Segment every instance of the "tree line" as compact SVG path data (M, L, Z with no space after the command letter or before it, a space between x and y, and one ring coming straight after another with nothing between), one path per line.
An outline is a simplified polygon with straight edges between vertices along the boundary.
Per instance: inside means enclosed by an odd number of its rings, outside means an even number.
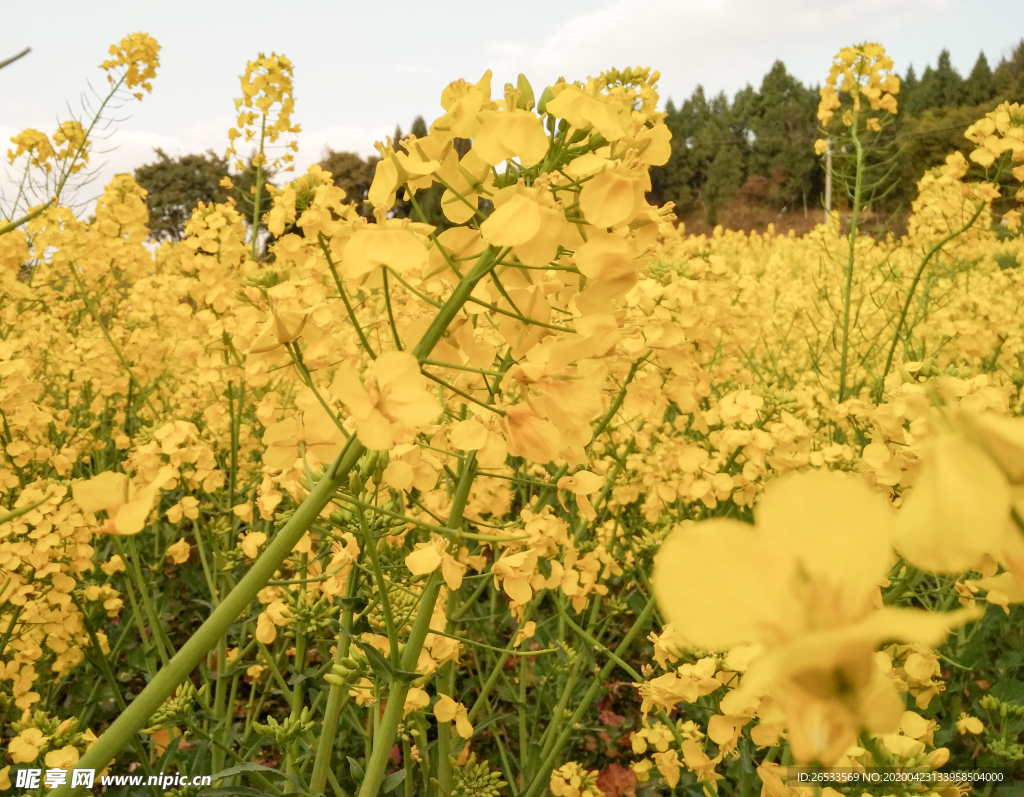
M730 100L724 92L709 97L701 85L678 106L671 98L666 104L666 123L673 134L672 155L666 166L652 169L649 200L656 205L674 201L679 217L714 225L726 209L737 206L766 208L778 213L803 209L805 215L822 207L825 174L812 146L819 133L817 120L818 86L806 86L788 72L783 62L777 60L756 88L748 84ZM911 65L901 77L900 112L885 133L894 163L891 183L873 209L895 215L905 212L914 196L917 179L954 149L969 152L963 133L967 126L1001 101L1024 102L1024 39L993 69L982 52L966 78L954 68L947 49L919 75ZM173 158L156 149L157 160L134 171L136 179L147 190L153 239L180 240L192 210L198 202L223 202L231 195L247 214L252 210L252 173L231 174L228 162L212 151ZM365 202L378 158L327 148L319 163L368 216L371 210ZM420 211L430 223L448 226L440 210L440 186L416 194ZM416 117L408 132L421 137L428 133L423 117ZM393 215L414 216L410 201L397 202ZM396 143L406 136L399 127L392 138Z
M825 173L811 146L820 133L815 113L819 99L818 86L805 86L787 71L782 61L776 61L757 89L749 85L737 93L731 102L724 93L709 98L700 86L680 106L668 101L666 122L673 133L673 155L664 168L652 170L651 202L674 201L681 217L698 217L713 225L724 208L734 203L764 205L778 210L817 209L822 206ZM891 186L874 209L891 213L905 211L914 197L916 183L925 170L941 162L952 149L969 152L963 133L967 126L1003 100L1024 103L1024 39L993 70L982 52L966 79L953 67L948 49L941 52L935 66L927 66L919 77L911 65L902 77L899 99L900 112L885 133L894 161Z

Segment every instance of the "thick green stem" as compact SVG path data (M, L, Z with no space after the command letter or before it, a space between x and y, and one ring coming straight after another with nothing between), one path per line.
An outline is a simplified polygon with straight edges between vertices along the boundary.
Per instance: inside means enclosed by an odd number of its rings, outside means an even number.
M260 218L260 208L262 201L263 164L264 156L264 147L266 132L267 113L263 113L262 121L259 152L255 160L255 178L252 223L252 233L250 255L251 260L256 261L258 253L258 238Z
M420 360L426 359L463 306L478 283L496 267L498 251L495 247L488 247L479 257L473 267L459 283L448 300L433 320L430 326L412 352Z
M148 722L150 718L160 706L189 675L207 653L239 618L285 559L337 490L347 480L349 472L364 451L363 446L353 439L341 453L310 495L271 542L243 578L171 660L84 755L79 764L83 768L103 769ZM84 793L84 787L72 788L66 784L54 792L54 797L63 797Z
M379 727L375 729L373 749L366 768L366 772L358 797L375 797L378 793L395 739L398 725L404 714L404 703L409 686L395 681L390 686L387 705ZM422 648L428 634L430 622L442 582L439 573L435 571L429 577L423 589L417 611L416 620L401 659L402 669L406 671L414 671ZM465 507L476 470L475 452L471 452L465 461L453 499L448 521L448 528L457 528L461 526ZM442 755L439 749L439 775L442 771Z
M385 773L399 725L404 713L404 705L409 686L396 680L390 684L387 705L378 725L373 730L373 747L366 766L364 779L359 790L359 797L371 797L377 794ZM416 620L402 656L402 670L414 671L419 655L429 630L429 624L442 582L439 573L434 572L428 578L423 590Z

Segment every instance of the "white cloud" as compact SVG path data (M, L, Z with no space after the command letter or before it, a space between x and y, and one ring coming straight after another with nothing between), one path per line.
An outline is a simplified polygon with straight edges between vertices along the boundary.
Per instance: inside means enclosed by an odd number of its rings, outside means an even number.
M839 0L829 3L813 0L767 3L762 0L613 0L602 7L572 17L536 45L520 42L492 42L489 47L498 86L522 71L541 86L563 74L568 79L580 79L613 66L645 65L662 71L662 94L679 100L690 94L698 82L711 91L733 92L749 82L757 82L776 59L783 59L790 70L806 81L817 82L825 75L833 53L841 47L864 39L881 41L948 7L948 0Z

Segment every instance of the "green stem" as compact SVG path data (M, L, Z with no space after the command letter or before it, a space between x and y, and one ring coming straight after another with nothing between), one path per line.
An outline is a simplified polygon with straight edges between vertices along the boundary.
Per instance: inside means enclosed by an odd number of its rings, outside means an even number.
M387 767L399 724L404 714L404 704L410 686L394 680L389 687L387 705L379 723L373 730L373 745L365 770L365 776L358 792L359 797L370 797L377 795ZM402 670L414 671L420 651L428 633L430 620L442 582L439 574L435 571L428 578L423 589L419 611L411 634L402 656Z
M262 118L259 154L256 159L255 185L252 224L252 238L250 248L250 259L255 262L257 258L258 237L260 216L259 214L262 197L263 160L267 115L265 112Z
M173 650L173 646L151 600L141 568L139 552L133 536L129 536L127 540L131 571L134 576L136 588L139 592L143 607L149 620L162 664L166 665ZM125 555L118 545L120 554Z
M0 227L0 236L4 235L14 230L45 212L53 203L53 199L37 207L18 219Z
M617 665L615 659L609 659L602 669L596 674L582 700L556 741L547 754L527 790L523 793L523 797L538 797L546 787L558 757L569 738L596 697L599 690ZM614 656L620 659L624 656L635 639L646 627L656 608L655 601L652 597L614 652Z
M320 795L325 789L342 706L344 700L346 687L332 684L330 688L310 781L310 792L314 795ZM348 656L350 639L346 633L339 633L336 642L335 663L339 662ZM354 567L349 574L346 595L350 599L355 598L358 581L358 570ZM346 604L340 626L347 632L351 631L353 611L350 600Z
M880 380L876 400L879 404L884 394L884 381L890 370L894 356L895 349L898 344L900 337L914 294L925 269L931 258L943 248L945 244L964 233L973 226L986 206L985 203L979 203L973 215L962 227L946 235L929 250L918 266L916 270L902 307Z
M856 163L855 182L849 234L849 251L845 277L841 356L838 399L841 404L846 397L846 383L848 364L849 334L852 288L855 260L855 249L858 231L857 227L860 208L864 163L864 151L857 134L858 113L854 110L850 129L852 138L856 151Z
M131 368L126 358L106 327L102 322L94 305L88 295L88 289L78 272L75 264L69 264L70 271L81 291L80 295L90 314L106 339L111 346L128 375L131 382L139 393L144 399L155 419L158 414Z
M364 451L363 446L353 439L341 453L310 495L296 510L292 517L270 543L243 578L171 660L83 756L79 767L101 770L106 767L130 739L147 724L148 720L160 706L189 675L207 653L239 618L280 565L291 553L294 546L330 500L335 491L347 480L349 472ZM73 789L65 784L53 793L53 797L65 797L84 793L84 786Z
M106 767L201 661L206 654L239 618L292 551L294 546L343 484L366 449L356 438L352 438L314 488L244 576L180 650L82 757L80 767L101 770ZM478 282L494 269L498 249L489 246L479 257L471 270L455 289L414 349L413 355L425 360L459 312ZM381 727L380 743L374 745L366 777L360 790L360 797L377 794L384 773L399 721L402 717L407 687L397 683L393 688ZM429 631L429 624L441 581L436 571L428 579L423 589L420 608L403 656L403 670L414 670L423 644ZM460 525L471 480L457 489L452 512L457 513ZM84 788L65 785L54 791L52 797L67 797L83 794Z
M375 729L373 749L365 770L366 774L359 792L359 797L375 797L378 793L395 739L398 725L404 714L404 705L409 686L395 681L390 686L387 705L379 726ZM439 572L435 571L429 577L423 589L417 612L416 620L401 659L402 670L415 671L421 649L429 632L430 622L442 582ZM466 459L453 499L448 524L452 529L462 525L463 515L476 470L475 452L472 452ZM439 752L439 773L442 771Z

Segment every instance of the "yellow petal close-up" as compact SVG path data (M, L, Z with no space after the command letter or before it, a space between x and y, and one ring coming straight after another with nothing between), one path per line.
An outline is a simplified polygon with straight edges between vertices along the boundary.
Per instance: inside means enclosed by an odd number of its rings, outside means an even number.
M787 637L801 621L801 606L790 591L789 581L796 574L791 560L764 539L755 528L729 519L684 526L675 531L662 546L655 558L651 580L661 609L683 639L694 647L707 650L725 651L736 645L761 641L768 642Z
M983 450L959 435L945 435L932 442L924 454L920 474L897 516L894 541L897 551L912 564L922 569L945 573L960 573L974 568L985 554L997 549L1010 513L1011 499L1010 487L1003 472Z

